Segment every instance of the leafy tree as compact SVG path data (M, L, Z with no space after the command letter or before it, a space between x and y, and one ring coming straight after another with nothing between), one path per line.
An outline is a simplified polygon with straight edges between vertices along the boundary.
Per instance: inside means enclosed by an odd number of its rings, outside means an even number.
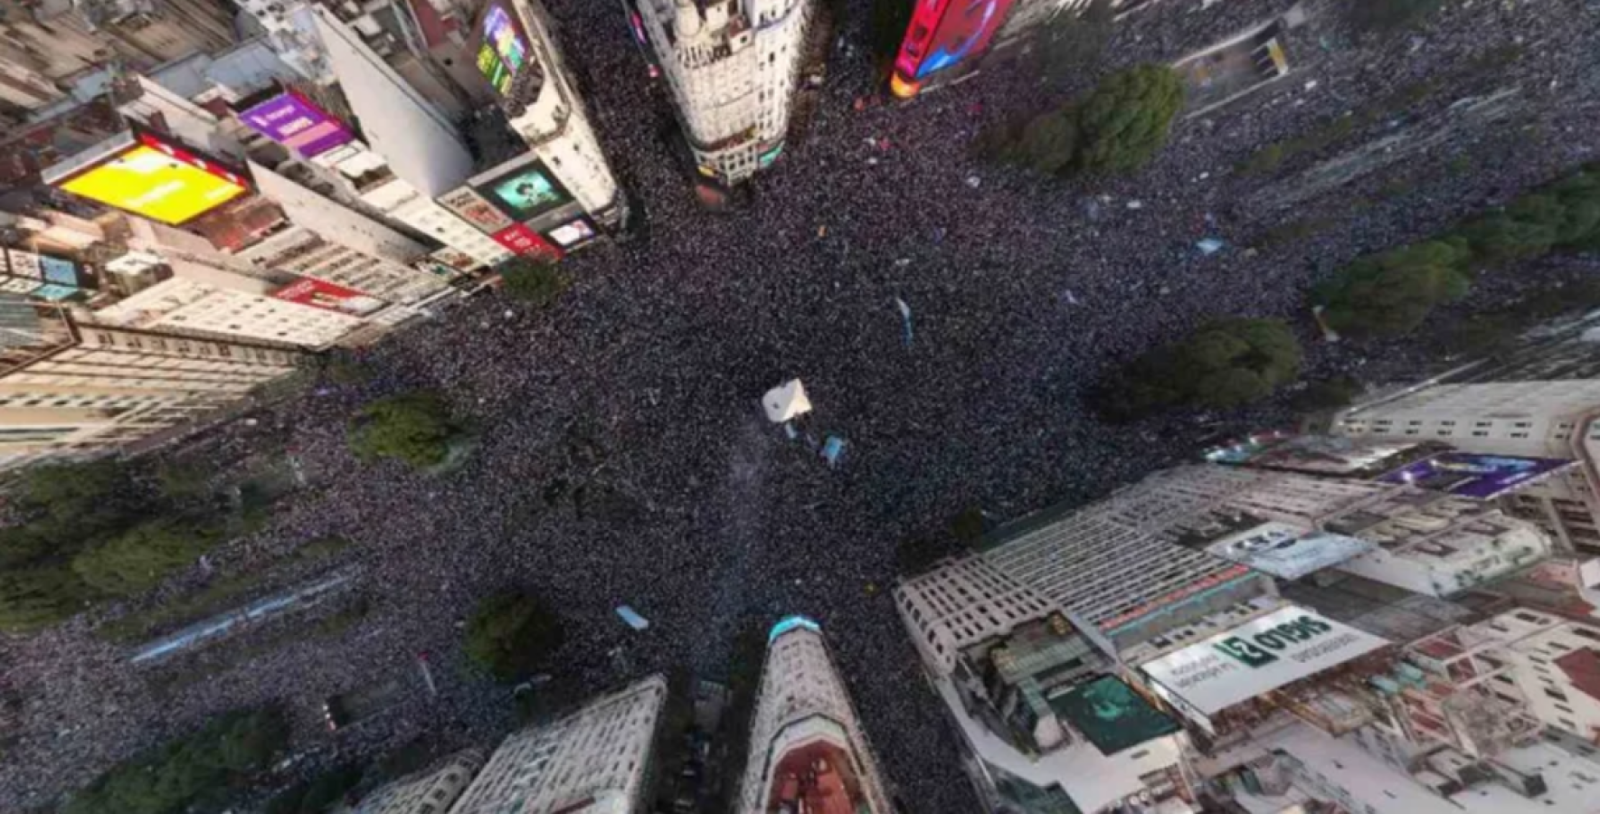
M1017 142L1009 152L1004 154L1039 171L1054 174L1066 173L1072 167L1078 151L1079 133L1076 113L1069 108L1040 115L1023 127Z
M1164 147L1174 118L1183 105L1183 86L1178 74L1168 66L1148 64L1133 67L1108 76L1078 109L1079 146L1075 165L1079 171L1128 172L1144 166Z
M1111 377L1095 396L1100 409L1108 418L1123 420L1143 417L1165 409L1177 407L1229 409L1264 398L1298 376L1304 353L1287 325L1278 320L1232 318L1210 323L1180 342L1151 351Z
M1441 6L1443 0L1354 0L1350 6L1351 19L1359 29L1377 32L1391 32L1417 24L1425 17Z
M79 554L72 562L72 570L89 586L103 593L118 596L133 596L149 590L173 572L192 563L218 542L217 530L204 527L187 518L169 517L150 521L136 527L106 544Z
M351 428L349 443L354 452L365 461L383 457L396 458L416 468L426 468L443 462L449 454L450 442L460 434L460 428L453 420L444 399L437 393L428 390L392 396L373 402L362 409Z
M530 594L514 590L495 595L482 601L467 623L465 649L468 656L497 679L503 681L512 681L534 673L564 641L564 631L559 616Z
M1302 390L1290 397L1290 406L1301 413L1313 413L1338 409L1348 406L1364 389L1359 382L1349 376L1340 376L1329 379L1311 382Z
M499 269L503 284L502 290L511 298L541 308L553 304L571 285L571 279L553 263L539 262L519 258L510 261Z
M30 631L64 620L80 610L94 594L70 568L52 564L25 568L0 568L0 629L16 632Z
M324 814L335 809L362 780L363 772L359 767L349 764L342 764L320 774L311 781L298 784L272 798L262 814Z
M1324 318L1335 331L1357 337L1390 337L1405 334L1421 323L1436 306L1464 297L1470 285L1464 269L1471 256L1464 240L1452 238L1412 245L1360 259L1344 267L1329 281L1318 287L1314 296L1325 308Z
M124 522L130 515L137 514L146 496L133 480L131 471L122 461L108 458L87 462L45 465L29 468L23 472L19 484L20 503L25 512L55 523L63 533L73 535L91 535Z
M989 150L1003 159L1021 163L1047 173L1058 174L1076 172L1129 172L1147 164L1165 144L1174 118L1183 105L1183 86L1176 72L1166 66L1141 65L1113 74L1104 80L1083 102L1039 115L1015 133L1015 142L1008 149Z
M180 814L208 800L216 807L229 796L229 791L269 767L274 757L288 744L288 727L276 709L232 712L212 720L198 732L118 764L75 795L62 807L61 814Z

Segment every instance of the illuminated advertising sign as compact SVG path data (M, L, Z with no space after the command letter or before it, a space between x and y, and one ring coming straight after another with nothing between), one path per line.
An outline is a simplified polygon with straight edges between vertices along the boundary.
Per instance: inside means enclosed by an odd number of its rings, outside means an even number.
M572 197L543 163L535 158L501 175L481 184L474 184L476 191L516 222L525 222L571 201Z
M246 193L250 186L242 176L209 159L154 134L136 131L131 144L88 166L74 171L54 183L56 187L72 194L168 225L180 225Z
M53 284L47 284L36 288L31 292L31 296L53 302L68 299L82 292L79 287Z
M557 227L545 233L547 239L564 249L570 249L588 242L595 237L596 231L592 223L586 218L581 217Z
M1168 692L1183 699L1184 707L1208 716L1293 682L1337 666L1387 645L1388 641L1295 606L1286 606L1252 621L1141 665L1139 669Z
M522 224L513 224L512 227L490 236L497 242L511 252L518 255L543 256L558 260L562 253L547 243L536 233Z
M354 133L340 121L294 90L290 90L237 113L240 120L257 132L286 147L293 149L306 158L311 158L345 145L354 140Z
M476 59L477 68L502 96L510 95L513 79L528 61L529 48L517 25L505 7L497 4L489 8L483 19L481 28L482 40Z
M1209 451L1205 457L1210 462L1274 470L1368 478L1376 477L1416 460L1447 450L1447 445L1431 442L1407 442L1360 440L1341 436L1297 435L1286 433L1264 433L1251 436L1243 441Z
M1448 452L1429 459L1413 463L1379 478L1384 482L1412 484L1428 490L1477 499L1489 499L1564 469L1575 463L1567 460Z
M363 316L378 310L384 306L384 302L354 290L316 279L304 278L271 294L276 299L356 316Z
M68 260L48 256L40 255L39 260L42 277L46 282L64 286L78 287L80 282L76 264Z
M984 52L1013 5L1013 0L917 0L917 5L896 61L894 92L901 97L914 95L928 76L956 65Z
M470 188L463 187L440 197L437 202L454 212L486 234L492 235L506 230L515 225L514 221L503 213L487 200Z
M1245 566L1236 565L1207 576L1119 615L1099 622L1099 626L1102 631L1110 633L1163 609L1176 606L1193 597L1225 586L1238 580L1252 577L1253 572Z
M779 144L758 157L758 168L763 169L770 167L781 156L784 146Z

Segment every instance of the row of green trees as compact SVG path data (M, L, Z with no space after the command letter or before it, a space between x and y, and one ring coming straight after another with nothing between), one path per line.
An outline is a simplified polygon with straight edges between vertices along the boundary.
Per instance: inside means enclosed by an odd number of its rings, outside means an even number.
M99 598L132 596L144 592L176 570L191 563L223 538L231 507L212 493L185 495L161 488L159 479L147 477L122 461L110 459L91 462L35 467L24 473L12 491L13 525L0 530L0 629L25 632L62 620Z
M1448 233L1434 239L1362 257L1344 267L1313 291L1313 301L1322 307L1325 323L1336 332L1358 338L1385 338L1403 335L1417 327L1437 307L1463 298L1470 291L1474 270L1533 260L1555 251L1592 251L1600 248L1600 168L1589 166L1567 178L1523 196L1502 210L1469 220Z
M288 744L289 728L276 709L237 711L217 717L198 731L116 765L69 799L60 810L61 814L173 814L177 812L221 810L228 800L268 768Z
M358 413L350 428L349 443L358 458L369 462L381 458L394 458L418 469L425 469L441 465L449 458L452 446L467 435L466 425L454 417L442 395L433 391L413 391L379 399L364 406Z
M1037 116L1022 126L989 132L981 149L1002 160L1054 175L1106 172L1113 173L1130 172L1146 165L1166 144L1174 119L1183 106L1184 92L1181 78L1172 68L1147 63L1109 75L1086 98Z

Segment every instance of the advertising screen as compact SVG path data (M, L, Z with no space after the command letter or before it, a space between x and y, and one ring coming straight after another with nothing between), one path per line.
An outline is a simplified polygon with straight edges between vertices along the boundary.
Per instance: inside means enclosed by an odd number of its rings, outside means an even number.
M1142 672L1207 717L1241 702L1344 663L1389 644L1385 640L1296 606L1286 606L1252 621L1141 665Z
M564 249L570 249L587 242L595 237L596 232L591 222L586 218L581 217L546 232L545 237Z
M1379 478L1384 482L1410 484L1426 489L1477 499L1489 499L1571 466L1574 462L1566 460L1449 452L1429 459L1413 463Z
M55 184L58 188L82 197L168 225L182 224L246 193L250 187L242 176L183 147L150 133L138 133L133 144L101 161L66 177Z
M32 296L52 302L64 300L81 293L82 289L72 286L52 284L47 284L36 288L31 292Z
M68 260L47 256L39 255L39 265L42 273L42 277L46 282L59 285L76 287L80 285L76 264Z
M1360 440L1339 436L1262 433L1231 445L1212 450L1206 454L1207 461L1262 469L1371 478L1379 476L1418 459L1431 456L1449 448L1439 443Z
M548 257L552 259L559 259L561 252L547 243L536 233L522 224L513 224L513 226L491 237L514 254Z
M1352 537L1315 530L1304 530L1282 522L1265 522L1247 530L1219 538L1204 548L1208 553L1284 579L1294 580L1331 566L1347 561L1377 548L1375 543Z
M499 177L475 187L477 191L515 221L524 222L573 200L567 191L543 163L535 159Z
M276 299L356 316L365 316L383 307L384 302L360 292L320 280L304 278L271 294Z
M510 228L515 225L514 221L472 189L463 187L440 197L437 202L454 212L486 234L492 235Z
M934 73L954 66L983 52L1010 11L1014 0L917 0L917 5L895 64L896 75L904 81L919 82Z
M342 146L354 140L354 133L340 121L307 98L292 90L287 91L239 112L238 116L247 126L278 143L295 150L304 158L311 158Z
M506 8L497 4L489 8L482 21L482 41L475 61L480 71L494 88L502 95L509 95L512 80L528 60L528 45Z

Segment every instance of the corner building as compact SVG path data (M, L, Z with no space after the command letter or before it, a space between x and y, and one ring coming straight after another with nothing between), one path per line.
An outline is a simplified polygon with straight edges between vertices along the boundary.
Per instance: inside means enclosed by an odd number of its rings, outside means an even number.
M738 800L737 814L788 814L793 811L818 814L888 814L892 812L874 757L818 625L805 617L789 617L776 624L770 635L749 745L749 759Z
M784 146L814 0L636 0L642 23L675 99L683 127L701 174L729 184L739 183L776 160Z

